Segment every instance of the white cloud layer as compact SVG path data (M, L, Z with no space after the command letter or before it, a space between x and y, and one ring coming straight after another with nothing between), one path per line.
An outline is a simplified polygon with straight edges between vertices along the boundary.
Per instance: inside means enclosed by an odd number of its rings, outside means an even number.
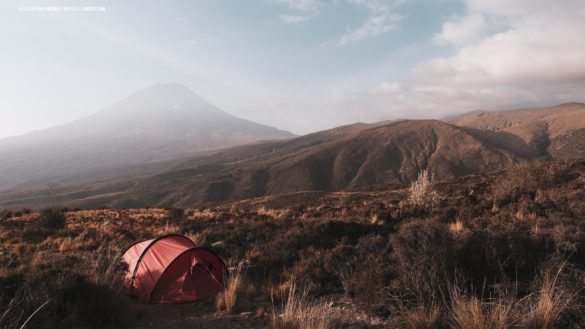
M311 13L302 15L295 15L285 14L279 15L279 19L283 22L289 24L299 24L307 22L317 15L316 11L315 13Z
M436 43L444 45L447 44L452 44L456 46L459 46L476 40L484 34L486 26L486 23L483 15L476 14L472 14L464 17L457 17L444 23L441 32L434 36L434 40Z
M309 21L315 17L319 15L319 2L316 0L272 0L277 3L285 5L296 12L293 14L282 14L277 17L284 23L291 24L300 24L305 23Z
M363 23L363 24L355 28L346 28L346 32L339 38L335 44L338 46L345 46L349 44L386 33L392 30L400 21L401 16L391 11L399 2L388 1L384 0L347 0L348 2L358 6L365 6L369 12L369 16Z
M335 106L346 115L346 122L409 118L442 118L458 113L463 113L475 110L503 110L554 105L572 101L585 102L585 2L581 0L464 0L466 7L465 15L450 18L443 23L441 29L430 40L453 50L451 55L433 58L418 64L413 70L411 75L401 80L394 79L366 88L366 92L347 92L336 100Z
M404 91L404 89L402 85L396 82L384 82L379 85L371 90L369 93L372 95L384 95L395 94L400 93Z
M400 15L394 13L394 9L404 2L404 0L341 0L341 2L360 8L366 8L368 15L365 20L358 27L346 27L345 31L340 37L333 41L323 43L327 45L345 46L359 41L386 33L394 29L401 19ZM329 3L316 0L272 0L275 2L286 6L295 12L279 15L278 18L283 22L289 24L299 24L307 22L320 15L320 11L319 7L333 4L334 2Z
M471 14L461 20L462 24L456 25L445 24L442 31L439 35L442 40L451 42L457 46L457 52L449 57L436 58L418 66L416 72L420 78L429 83L460 88L488 89L505 86L516 88L529 89L537 85L553 85L567 83L584 83L585 76L585 1L515 1L513 6L507 1L466 0ZM477 41L469 35L480 33L478 15L496 15L506 20L509 26L505 31L486 36Z
M318 0L273 0L274 2L286 5L290 8L293 9L303 11L312 11L316 8L318 4Z
M585 2L581 0L465 0L467 11L465 16L451 18L443 24L441 31L433 37L433 41L454 48L453 55L433 58L416 66L409 82L409 88L403 88L398 92L400 99L382 91L395 89L392 84L383 84L370 91L369 95L386 95L365 101L381 118L390 116L401 117L432 116L440 118L445 115L479 109L498 110L549 105L572 101L585 101Z

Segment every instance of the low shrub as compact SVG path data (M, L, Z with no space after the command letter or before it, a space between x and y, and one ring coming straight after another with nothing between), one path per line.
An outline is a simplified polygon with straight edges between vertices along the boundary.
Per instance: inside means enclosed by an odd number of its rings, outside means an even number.
M452 282L456 263L455 242L447 225L435 220L415 220L402 224L397 233L390 238L394 251L393 256L396 262L396 271L397 277L390 292L391 299L399 300L403 302L429 306L424 304L443 300L447 292L449 282Z
M541 161L534 161L532 162L523 162L509 166L505 172L504 177L495 182L492 188L494 199L496 203L507 202L518 199L521 195L528 195L533 201L537 195L543 191L567 182L571 177L570 171L571 165L567 163L556 163L552 164Z
M178 220L183 219L183 218L185 215L185 210L181 208L171 208L166 211L167 213L167 217L172 220Z
M28 316L33 315L28 322L26 327L30 329L39 328L92 328L119 327L127 324L132 313L126 300L121 296L113 292L107 287L89 282L81 275L68 270L51 268L46 270L35 271L24 276L18 275L11 277L9 281L3 279L0 283L4 297L12 301L7 305L3 305L3 316L0 322L0 327L7 328L18 328L22 326Z
M3 219L9 219L13 217L14 213L10 210L7 209L5 210L0 211L0 220Z
M427 169L419 173L417 180L411 184L409 197L409 201L412 205L424 208L428 208L436 206L440 202L440 197L438 193L433 189L432 184L431 177Z
M38 223L44 228L56 230L64 228L66 225L66 215L62 209L54 208L46 208L41 212L40 217Z

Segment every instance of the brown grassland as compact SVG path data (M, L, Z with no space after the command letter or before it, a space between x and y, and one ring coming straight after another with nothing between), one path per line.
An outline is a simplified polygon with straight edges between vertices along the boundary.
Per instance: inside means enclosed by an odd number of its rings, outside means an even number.
M413 187L379 192L299 193L266 197L191 209L114 209L84 210L50 209L40 212L4 210L0 216L0 328L7 328L70 328L351 328L479 328L492 329L515 328L585 328L584 289L585 275L585 161L547 163L537 162L517 164L504 170L431 183L429 176L424 174ZM124 264L119 263L120 254L133 242L171 233L185 234L197 243L212 248L232 266L231 286L217 299L179 306L143 305L125 295L122 279Z

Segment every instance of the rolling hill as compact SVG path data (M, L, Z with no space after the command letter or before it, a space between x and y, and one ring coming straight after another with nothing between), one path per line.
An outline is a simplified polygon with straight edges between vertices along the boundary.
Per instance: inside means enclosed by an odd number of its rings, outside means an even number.
M509 112L481 113L472 115L455 120L453 124L463 127L482 138L488 139L497 146L526 157L551 157L564 160L585 158L585 103L567 103L553 107Z
M428 168L434 178L440 180L482 171L494 170L515 162L538 159L564 159L585 158L582 135L585 130L585 104L571 103L553 107L522 111L474 114L449 122L433 120L410 120L372 124L354 124L282 141L272 141L234 147L205 156L193 157L170 169L143 176L55 187L49 191L44 188L0 194L0 206L9 207L26 205L39 207L55 204L86 208L108 205L119 207L166 206L187 206L303 191L371 191L406 185L416 178L421 170ZM570 145L572 152L567 151Z

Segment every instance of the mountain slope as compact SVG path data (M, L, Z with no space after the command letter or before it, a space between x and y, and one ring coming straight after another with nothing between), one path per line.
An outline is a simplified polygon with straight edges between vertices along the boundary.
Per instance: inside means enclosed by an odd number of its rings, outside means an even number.
M405 184L416 178L420 170L428 167L437 179L441 179L489 169L518 159L514 154L501 150L474 137L458 127L438 121L403 121L361 131L313 146L306 147L291 153L279 154L265 158L225 165L213 174L205 176L205 181L192 176L185 171L176 171L172 173L182 173L179 179L173 182L174 188L168 192L163 202L185 204L247 198L255 196L314 190L325 191L360 190L377 190ZM149 177L137 188L149 186L154 182L158 185L174 180L167 173ZM186 180L191 180L187 183L180 184Z
M501 150L475 137L458 127L438 121L424 120L397 122L380 126L368 126L344 128L349 133L336 135L334 130L285 141L238 147L188 162L172 170L137 179L103 182L99 184L71 186L54 189L49 193L45 190L0 194L4 206L35 203L45 205L56 203L77 207L97 207L105 204L123 207L136 207L146 205L186 205L310 190L330 191L383 189L407 183L416 177L421 169L429 167L436 178L441 179L497 167L520 158L505 150ZM261 149L255 156L250 150ZM247 153L249 157L238 157Z
M551 157L557 159L579 159L585 157L585 103L566 103L554 107L519 111L509 112L482 113L468 116L455 120L453 124L464 127L469 131L488 139L499 146L517 154L533 157Z
M407 185L416 178L421 170L428 169L434 178L439 180L473 173L501 168L511 163L541 158L562 159L585 156L580 150L585 140L580 135L585 128L585 104L572 103L549 108L525 111L471 115L450 123L433 120L409 120L390 123L350 125L282 141L273 141L229 148L210 155L189 159L171 169L140 177L58 187L0 194L0 206L13 207L26 205L40 207L56 204L90 208L108 205L120 207L167 206L188 206L303 191L372 191Z
M109 173L132 166L139 172L142 167L158 169L166 167L154 165L221 148L255 142L260 140L289 138L295 136L290 133L235 117L215 107L184 86L177 84L160 84L138 92L94 115L60 126L22 136L0 140L0 190L12 187L43 186L48 183L79 180L83 175L87 178L107 177Z

